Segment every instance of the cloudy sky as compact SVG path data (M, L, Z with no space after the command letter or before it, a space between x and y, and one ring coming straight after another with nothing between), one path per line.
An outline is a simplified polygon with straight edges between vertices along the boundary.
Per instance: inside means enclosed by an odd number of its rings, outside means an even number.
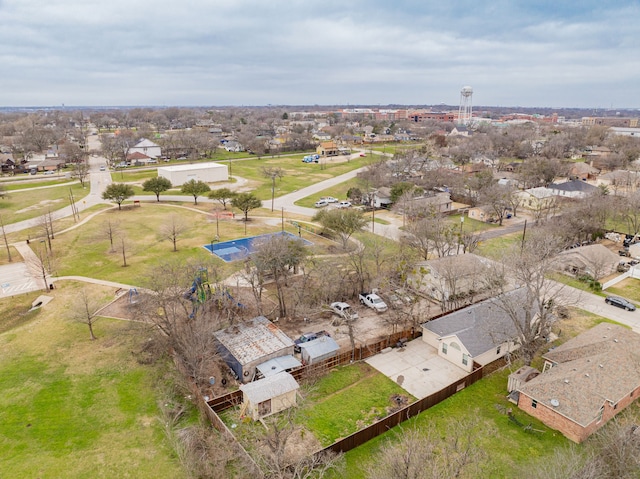
M566 0L339 0L0 0L0 56L3 74L0 83L0 106L113 105L318 105L457 104L462 86L473 86L473 105L625 108L640 107L640 1Z

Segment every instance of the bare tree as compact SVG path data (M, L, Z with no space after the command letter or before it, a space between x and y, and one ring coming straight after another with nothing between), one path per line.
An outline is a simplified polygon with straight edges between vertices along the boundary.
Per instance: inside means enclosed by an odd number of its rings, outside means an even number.
M169 219L168 222L161 227L161 234L163 238L167 238L172 242L173 246L173 251L176 252L177 250L177 243L178 239L188 228L188 227L184 220L179 216L172 214Z
M448 420L447 433L444 437L440 437L428 430L408 429L400 428L399 432L386 443L382 445L381 449L367 469L367 479L446 479L462 477L473 477L480 472L481 462L485 456L475 437L480 427L488 427L475 418L468 420Z
M283 169L279 167L262 167L262 175L265 177L270 178L272 183L271 188L271 211L273 211L274 207L275 189L276 179L281 179L285 173Z
M53 251L49 250L44 240L43 240L31 247L35 255L27 261L29 267L38 272L43 281L43 285L45 290L49 288L49 284L48 280L49 276L53 274L56 266L56 258Z
M120 222L109 218L103 222L102 227L102 234L109 240L110 244L111 252L115 252L114 245L114 238L119 234L120 230Z
M3 240L7 251L8 259L9 262L12 262L11 248L10 247L7 238L3 219L1 214L0 217L0 228L2 231Z
M73 178L77 178L83 188L85 187L85 183L90 171L90 167L86 161L81 161L72 165L72 170L71 175Z
M124 235L120 237L120 251L122 255L123 261L123 267L127 267L127 252L128 244L127 244L125 236Z
M79 294L78 299L79 300L72 314L73 321L87 325L90 334L90 338L92 341L97 339L94 333L94 325L97 321L99 317L97 315L98 308L94 299L90 297L86 289L82 289Z
M520 245L516 245L504 255L501 265L497 266L491 275L492 283L502 292L509 283L505 281L494 281L503 276L505 270L513 283L520 287L522 294L516 295L501 294L492 301L507 314L517 332L516 340L520 347L518 352L526 365L530 365L534 356L549 334L555 318L555 308L562 306L567 301L563 296L563 288L558 284L547 280L545 276L555 268L555 256L562 250L563 241L556 237L550 236L547 231L537 229L530 232Z
M286 298L284 289L287 281L287 277L292 273L296 273L298 268L302 263L308 254L307 249L301 241L297 239L291 239L283 235L276 235L271 237L257 247L256 252L252 255L251 260L260 274L264 276L268 275L273 278L276 288L276 296L278 301L280 317L287 317L287 309Z
M256 439L254 448L256 452L256 459L266 477L273 479L308 479L324 477L331 471L341 477L344 472L343 456L329 453L309 454L307 450L301 450L297 447L303 440L304 434L300 427L294 424L292 410L288 410L283 414L266 418L264 422L267 428L267 433L262 437Z

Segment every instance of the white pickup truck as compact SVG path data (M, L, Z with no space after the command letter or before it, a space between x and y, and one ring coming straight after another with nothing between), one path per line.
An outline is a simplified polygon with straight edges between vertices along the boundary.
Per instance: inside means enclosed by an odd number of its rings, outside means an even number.
M335 302L330 304L330 308L333 312L341 317L346 320L353 320L358 319L358 315L350 306L350 305L344 302Z
M385 312L388 308L386 303L382 299L382 298L375 293L361 293L359 296L360 303L378 312Z

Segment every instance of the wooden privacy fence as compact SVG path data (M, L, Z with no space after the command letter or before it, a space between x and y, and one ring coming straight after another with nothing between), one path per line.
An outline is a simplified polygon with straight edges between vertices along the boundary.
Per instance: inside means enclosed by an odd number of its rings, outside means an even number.
M303 380L310 377L316 377L335 367L363 360L376 354L388 347L396 345L400 339L405 339L409 340L414 339L422 334L420 329L411 328L411 329L392 334L386 338L374 343L361 345L353 350L340 353L333 357L318 363L302 366L296 369L291 370L290 373L296 380ZM242 392L238 390L217 397L207 401L208 406L215 412L220 412L240 404L242 401Z
M483 369L480 367L467 376L431 395L422 399L418 400L402 409L391 414L369 426L358 431L345 438L339 440L315 454L319 454L326 451L330 451L340 453L346 452L363 444L394 427L428 409L453 395L457 392L474 383L483 377Z

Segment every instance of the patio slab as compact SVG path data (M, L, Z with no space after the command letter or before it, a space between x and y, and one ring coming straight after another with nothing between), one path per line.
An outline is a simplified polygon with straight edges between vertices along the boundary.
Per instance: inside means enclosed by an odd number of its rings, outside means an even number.
M426 397L467 376L469 373L451 363L438 355L437 350L419 338L410 342L403 348L395 348L390 351L380 353L365 360L370 365L391 379L416 398Z

